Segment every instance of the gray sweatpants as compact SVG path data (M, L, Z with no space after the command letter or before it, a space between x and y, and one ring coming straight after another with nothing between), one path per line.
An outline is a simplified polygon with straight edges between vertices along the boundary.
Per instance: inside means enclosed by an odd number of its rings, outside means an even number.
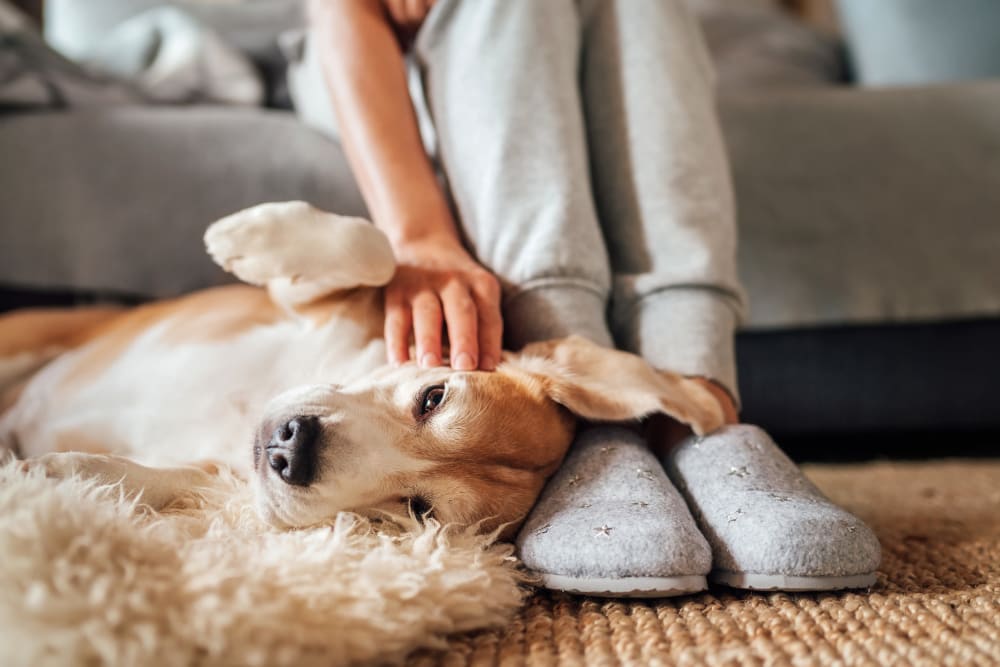
M714 105L711 66L697 26L682 0L438 0L416 39L413 56L422 80L423 98L415 104L426 128L428 117L436 135L435 156L447 180L462 228L473 254L504 283L504 315L508 346L575 333L635 352L659 368L712 378L736 394L732 335L745 303L735 270L736 237L732 189Z

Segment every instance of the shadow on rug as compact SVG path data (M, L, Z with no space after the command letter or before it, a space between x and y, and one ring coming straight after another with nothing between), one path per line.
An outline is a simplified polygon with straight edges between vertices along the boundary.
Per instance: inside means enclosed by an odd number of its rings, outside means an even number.
M289 532L272 531L259 523L241 484L232 479L167 513L155 514L119 497L117 490L77 480L56 481L17 472L8 464L0 472L0 666L94 664L117 665L332 665L397 661L418 647L445 647L445 634L503 626L522 605L527 591L509 545L489 545L486 538L442 528L432 522L408 532L374 529L370 522L343 513L331 527Z

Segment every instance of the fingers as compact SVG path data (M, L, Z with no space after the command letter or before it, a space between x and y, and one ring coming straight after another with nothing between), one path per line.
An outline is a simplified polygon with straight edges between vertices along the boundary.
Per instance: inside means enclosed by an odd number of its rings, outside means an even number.
M406 0L407 15L408 21L408 27L413 28L417 27L422 20L427 10L423 1L424 0Z
M433 5L435 0L383 0L383 4L393 22L401 28L408 30L416 30L420 25Z
M420 366L427 368L441 365L441 352L442 320L441 303L437 294L433 290L426 289L417 293L412 300L412 311L413 329L416 348L416 359Z
M385 295L385 315L384 334L386 342L388 361L394 364L401 364L409 360L409 347L412 319L410 306L397 291L391 291L387 289Z
M384 332L388 361L397 365L412 359L425 369L443 364L442 341L446 329L449 342L451 366L457 371L495 370L501 358L502 330L499 281L490 272L469 262L465 257L454 258L445 255L451 264L444 269L438 267L445 262L436 257L411 259L411 263L400 266L384 292L385 306ZM415 354L410 353L411 333L416 349Z
M494 371L500 358L502 346L502 318L500 304L500 289L496 280L492 275L488 275L484 278L474 281L472 287L472 294L475 301L478 319L479 357L479 368L486 371Z
M477 304L466 286L458 281L452 281L442 291L441 299L449 338L451 365L457 370L475 370L479 365L479 349Z
M406 9L405 8L405 0L383 0L383 4L385 9L392 21L398 25L402 23L405 18Z

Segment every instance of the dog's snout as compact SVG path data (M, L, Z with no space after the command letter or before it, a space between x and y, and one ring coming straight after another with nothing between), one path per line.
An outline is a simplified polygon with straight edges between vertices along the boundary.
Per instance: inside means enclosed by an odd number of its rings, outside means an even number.
M266 448L268 464L286 483L302 486L309 485L315 477L318 457L318 442L321 428L318 417L312 416L297 416L278 426L274 431Z

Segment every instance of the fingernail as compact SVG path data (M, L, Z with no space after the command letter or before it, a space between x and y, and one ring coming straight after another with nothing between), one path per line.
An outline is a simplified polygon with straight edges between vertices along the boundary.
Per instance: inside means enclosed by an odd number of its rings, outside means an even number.
M495 370L496 364L493 358L489 356L482 356L480 367L484 370L491 370L489 371Z
M422 367L426 368L437 367L440 363L438 356L432 353L425 353L421 358L420 362Z
M457 356L453 361L453 367L458 370L475 370L475 364L473 359L469 353L464 352L457 355Z

